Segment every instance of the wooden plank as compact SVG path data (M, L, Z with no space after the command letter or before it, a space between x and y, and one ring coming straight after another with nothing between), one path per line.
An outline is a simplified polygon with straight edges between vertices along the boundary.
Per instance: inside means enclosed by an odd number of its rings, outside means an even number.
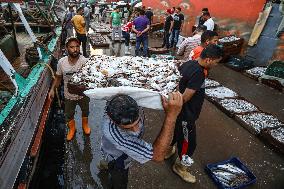
M259 14L259 17L255 25L250 37L248 44L250 46L254 46L256 44L259 37L263 30L267 20L269 16L272 9L272 6L270 6L266 8L263 12Z
M48 114L51 104L52 101L47 98L44 105L42 115L39 126L34 142L32 146L30 156L34 158L34 157L38 154L40 145L42 141L42 137L45 127Z

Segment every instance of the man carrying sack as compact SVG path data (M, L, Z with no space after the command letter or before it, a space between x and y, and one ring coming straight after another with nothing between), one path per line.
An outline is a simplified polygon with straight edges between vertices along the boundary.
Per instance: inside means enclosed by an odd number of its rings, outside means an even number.
M107 167L109 174L109 179L110 188L115 189L126 189L128 181L128 172L130 164L133 159L143 164L151 160L157 162L162 162L173 137L173 135L176 119L182 107L182 95L178 92L169 93L169 99L162 98L162 104L166 115L161 130L153 144L148 143L142 139L144 131L144 116L142 108L140 108L135 100L131 96L120 94L115 96L107 102L106 108L106 112L104 116L102 128L102 144L101 148L107 163Z

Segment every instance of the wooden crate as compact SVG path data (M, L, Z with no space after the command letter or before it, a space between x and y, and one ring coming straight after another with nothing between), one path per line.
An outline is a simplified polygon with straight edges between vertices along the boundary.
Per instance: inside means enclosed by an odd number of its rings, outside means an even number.
M230 55L237 55L241 53L242 48L244 41L244 40L242 37L241 39L234 41L231 42L221 43L223 47L224 55L221 61L222 62L226 62L228 59Z

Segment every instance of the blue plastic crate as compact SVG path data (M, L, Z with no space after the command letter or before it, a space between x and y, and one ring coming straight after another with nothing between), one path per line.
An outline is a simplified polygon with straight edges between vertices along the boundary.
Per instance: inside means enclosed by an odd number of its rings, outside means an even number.
M206 167L206 170L209 175L213 180L217 186L218 188L223 189L240 189L252 184L256 182L256 176L240 161L237 157L233 157L228 160L223 161L221 162L210 164L209 163ZM212 169L217 167L219 165L227 164L229 163L233 164L236 166L241 169L246 173L250 180L247 182L235 187L227 187L220 182L217 177L213 174Z

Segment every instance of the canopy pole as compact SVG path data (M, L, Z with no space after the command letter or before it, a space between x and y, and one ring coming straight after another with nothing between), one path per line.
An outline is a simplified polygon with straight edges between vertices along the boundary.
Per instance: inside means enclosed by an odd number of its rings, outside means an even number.
M16 36L16 32L14 23L13 18L11 6L8 2L8 6L10 17L12 28L14 40L14 44L17 56L20 56L20 52L19 50L17 41Z

